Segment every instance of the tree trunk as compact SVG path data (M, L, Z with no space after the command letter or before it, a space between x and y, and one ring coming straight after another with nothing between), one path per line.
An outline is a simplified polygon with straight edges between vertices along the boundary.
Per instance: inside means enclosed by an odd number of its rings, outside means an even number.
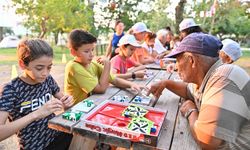
M0 27L0 42L3 38L3 27Z
M54 40L56 46L58 42L58 36L60 32L61 31L57 30L54 32Z
M175 9L176 11L175 15L176 23L175 30L176 28L177 33L179 33L179 25L180 23L183 19L184 8L186 1L187 0L180 0L180 1L176 7Z
M42 17L42 21L40 25L41 32L39 36L39 38L44 38L45 35L47 31L46 24L47 19L48 21L48 17L44 17L43 19Z

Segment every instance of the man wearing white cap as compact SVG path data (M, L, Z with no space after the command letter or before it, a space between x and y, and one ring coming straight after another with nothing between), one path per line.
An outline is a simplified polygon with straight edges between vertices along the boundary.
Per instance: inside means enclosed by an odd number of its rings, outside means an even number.
M239 59L242 55L241 48L240 50L240 45L236 42L230 39L226 39L222 41L223 46L219 54L220 57L223 62L224 63L226 63L230 64L234 62Z
M180 38L181 40L188 35L192 33L198 32L202 32L202 30L199 25L195 23L195 21L191 18L185 18L185 20L184 18L180 24L179 23Z
M139 44L140 43L143 42L146 34L147 32L151 32L144 23L140 22L139 22L135 24L134 24L130 30L129 32L135 36L135 38ZM143 48L138 48L131 57L132 60L141 64L147 64L152 63L154 62L154 58L151 57L147 51Z

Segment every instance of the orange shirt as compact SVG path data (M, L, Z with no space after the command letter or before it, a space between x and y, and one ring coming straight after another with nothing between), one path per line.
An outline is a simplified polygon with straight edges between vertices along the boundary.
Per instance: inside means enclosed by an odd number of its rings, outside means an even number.
M131 57L130 56L131 60L132 60L141 64L141 61L140 63L139 59L141 56L145 57L149 57L150 55L148 51L144 48L137 48Z

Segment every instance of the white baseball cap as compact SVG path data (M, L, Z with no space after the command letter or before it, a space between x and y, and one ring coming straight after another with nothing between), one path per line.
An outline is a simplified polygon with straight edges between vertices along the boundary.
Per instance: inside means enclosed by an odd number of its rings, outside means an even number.
M196 24L192 18L186 18L184 19L183 19L181 23L179 25L179 31L181 31L188 28L198 26L200 26Z
M236 42L230 39L226 39L222 41L223 46L221 50L222 51L226 54L234 61L235 61L241 57L242 55L241 48L240 50L240 45Z
M137 41L134 36L134 35L127 34L123 36L119 41L118 46L120 46L124 45L129 44L136 47L141 47L141 46Z
M142 22L139 22L135 24L132 26L132 29L133 33L139 33L147 31L145 32L151 32L148 28L147 30L147 26Z

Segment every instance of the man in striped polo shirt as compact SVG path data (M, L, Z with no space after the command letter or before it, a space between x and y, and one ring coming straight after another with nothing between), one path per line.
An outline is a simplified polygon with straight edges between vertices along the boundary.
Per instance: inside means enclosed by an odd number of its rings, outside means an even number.
M156 97L160 96L165 87L180 96L186 99L180 109L181 113L188 119L191 131L194 138L203 149L250 149L250 113L249 109L250 103L250 77L245 71L236 65L228 64L223 64L219 58L219 51L223 44L215 37L204 33L193 33L184 38L180 45L167 56L177 58L177 67L179 76L185 82L177 82L170 80L162 81L151 86L149 93L153 93Z

